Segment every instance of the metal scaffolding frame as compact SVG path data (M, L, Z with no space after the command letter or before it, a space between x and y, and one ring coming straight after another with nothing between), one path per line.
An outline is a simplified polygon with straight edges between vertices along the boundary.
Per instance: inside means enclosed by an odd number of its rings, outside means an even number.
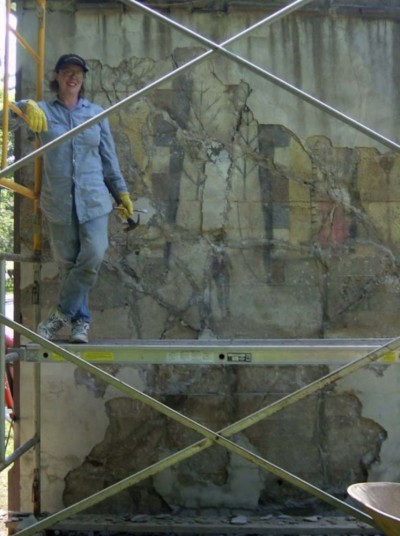
M77 514L133 485L214 445L219 445L293 485L303 490L361 521L374 526L372 518L368 515L265 459L258 455L233 442L229 438L266 418L315 393L333 384L339 380L384 357L400 349L400 337L393 339L386 343L315 381L242 419L218 431L214 431L169 407L108 373L95 365L64 348L43 338L34 332L0 314L0 323L12 328L30 340L89 373L128 396L138 400L166 416L195 431L205 438L104 489L18 532L18 536L29 536L53 526L57 523Z
M400 346L400 337L387 341L325 376L264 408L216 432L185 416L122 381L117 379L89 361L62 347L44 339L34 332L12 320L8 319L2 310L0 314L1 332L6 325L47 351L66 360L111 385L126 395L136 399L203 436L201 440L128 477L81 501L41 520L16 534L23 536L30 536L78 513L155 474L216 444L221 446L256 465L362 521L374 527L374 522L370 516L240 446L229 439L233 435L299 401L331 385L341 379L380 359L396 354ZM220 44L215 43L135 0L124 0L125 4L130 4L153 17L194 38L208 48L206 52L172 71L65 134L47 144L0 171L0 185L10 188L22 194L26 193L9 184L8 180L1 177L6 177L51 149L101 120L127 104L209 57L216 52L263 77L283 89L327 113L391 149L398 150L400 145L348 116L243 58L227 50L226 46L261 26L271 24L314 0L297 0L287 6ZM21 454L40 442L40 428L37 428L34 437L21 447ZM35 190L33 198L38 200L38 190ZM4 353L2 347L1 360L4 367ZM11 461L3 459L3 468ZM17 452L13 454L12 461L16 459ZM44 362L34 356L33 360ZM26 354L19 352L19 358ZM4 289L0 287L0 296Z

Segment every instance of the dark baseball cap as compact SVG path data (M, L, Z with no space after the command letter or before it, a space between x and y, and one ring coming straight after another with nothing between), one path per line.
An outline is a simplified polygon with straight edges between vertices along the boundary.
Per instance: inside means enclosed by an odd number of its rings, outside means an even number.
M85 73L89 70L84 59L76 54L63 54L58 60L55 66L54 71L58 72L63 69L69 65L77 65L81 67Z

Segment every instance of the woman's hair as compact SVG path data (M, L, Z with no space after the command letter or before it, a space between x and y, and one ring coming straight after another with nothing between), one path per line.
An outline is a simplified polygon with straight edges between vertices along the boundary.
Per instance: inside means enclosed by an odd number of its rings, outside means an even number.
M49 86L50 90L55 93L58 94L59 88L59 84L55 77L56 71L54 71L53 75L53 79L50 81ZM79 92L78 97L83 98L85 93L84 83L83 82Z

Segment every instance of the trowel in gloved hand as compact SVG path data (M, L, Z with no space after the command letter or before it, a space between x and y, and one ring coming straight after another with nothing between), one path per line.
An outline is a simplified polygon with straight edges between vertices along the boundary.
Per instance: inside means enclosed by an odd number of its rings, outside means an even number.
M112 183L108 179L104 179L104 181L110 193L114 199L118 206L122 206L121 200L120 199L119 194L115 189ZM128 232L136 228L140 223L140 216L139 214L136 221L131 217L129 216L126 218L127 226L125 229L125 232Z

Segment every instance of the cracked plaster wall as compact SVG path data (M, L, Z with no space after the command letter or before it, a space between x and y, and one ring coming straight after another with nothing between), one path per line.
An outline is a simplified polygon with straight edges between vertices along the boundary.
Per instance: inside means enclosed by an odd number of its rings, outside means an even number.
M113 214L110 221L110 248L91 301L94 314L93 336L112 339L276 338L388 337L398 335L399 301L398 257L400 197L398 173L399 156L227 59L215 55L131 103L110 118L122 167L137 207L150 210L141 227L128 235ZM364 20L350 15L295 14L267 28L260 28L231 46L233 51L390 137L398 131L398 21L383 18ZM50 509L77 498L84 481L90 490L136 465L136 458L118 471L111 461L122 431L136 438L135 449L149 435L157 450L146 452L146 458L164 455L190 437L187 431L175 436L159 415L150 418L131 401L93 393L76 371L52 368L44 372L57 388L42 391L45 424L69 420L81 434L77 445L63 441L63 429L43 440L44 505ZM390 433L384 460L379 461L380 446L393 422L367 403L370 384L386 385L386 374L375 380L367 372L361 391L350 380L343 392L317 397L287 416L288 432L281 431L280 420L267 430L261 426L238 439L264 455L273 457L320 484L343 493L346 481L367 476L372 467L377 474L389 473L395 462L393 437ZM87 57L91 71L86 82L87 96L107 107L204 51L199 44L138 12L112 4L94 8L55 3L48 12L47 63L49 71L60 54L71 49ZM241 504L242 465L223 451L212 457L210 475L203 477L211 458L175 469L147 484L124 495L121 504L151 504L161 509L179 502L189 507L206 506L207 496L223 505L251 506L301 496L253 469L248 475L246 504ZM198 376L199 398L161 388L158 394L212 427L230 422L275 396L268 384L270 371L251 368L245 393L238 392L234 372L221 370L219 382L209 393L206 376L197 370L186 372ZM219 43L261 18L260 11L194 15L178 8L170 13L180 21ZM45 240L42 297L43 312L55 300L58 275ZM163 386L161 371L138 372L134 369L123 372L153 394L156 385ZM31 322L32 271L22 268L22 312L26 326ZM30 205L21 203L21 237L23 249L29 251L31 240ZM32 66L22 51L19 56L23 94L32 94ZM23 372L24 394L22 435L29 437L30 381ZM306 465L289 447L295 422L308 456ZM20 24L28 36L34 27L34 12L27 3L20 11ZM22 469L22 504L30 504L30 461ZM282 368L280 392L290 392L290 373ZM337 433L344 430L345 443L337 459ZM183 372L178 368L167 373L177 384ZM187 483L194 480L203 490L198 497ZM132 459L130 450L120 450L118 460ZM398 395L391 391L391 402L398 407ZM20 180L29 184L30 176L26 170ZM252 390L261 374L265 383ZM90 421L79 411L89 408ZM214 413L218 423L208 421ZM304 376L316 374L312 368Z
M50 433L44 433L41 440L42 463L42 506L47 511L53 511L78 501L198 441L201 436L142 404L126 397L69 364L53 363L42 368L42 382L46 387L42 405L42 419ZM348 482L364 481L370 473L381 468L380 453L389 433L379 424L377 409L383 410L381 402L365 411L362 403L363 393L368 400L371 383L373 392L388 380L389 371L382 369L379 374L368 370L356 393L351 382L343 389L327 391L308 398L233 436L231 440L332 494L345 500ZM219 512L263 509L270 512L285 509L303 508L310 512L320 512L328 507L306 493L220 447L213 446L153 476L142 481L93 507L91 511L111 514L143 514L166 513L179 510ZM108 372L213 430L219 430L328 373L328 366L216 366L211 370L209 366L115 366L105 367ZM29 471L20 482L26 495L32 482ZM394 422L388 417L384 423L391 429ZM394 451L387 457L395 463L397 455ZM27 453L28 460L31 464L33 453Z

